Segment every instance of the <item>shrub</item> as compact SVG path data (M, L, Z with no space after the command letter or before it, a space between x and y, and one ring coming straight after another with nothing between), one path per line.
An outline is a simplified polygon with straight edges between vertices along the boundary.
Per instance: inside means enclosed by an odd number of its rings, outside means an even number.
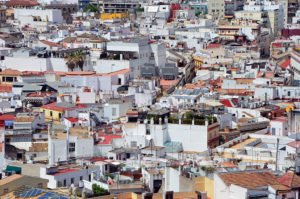
M105 189L99 186L100 185L93 184L92 186L92 190L94 194L99 195L104 195L108 194L108 190Z

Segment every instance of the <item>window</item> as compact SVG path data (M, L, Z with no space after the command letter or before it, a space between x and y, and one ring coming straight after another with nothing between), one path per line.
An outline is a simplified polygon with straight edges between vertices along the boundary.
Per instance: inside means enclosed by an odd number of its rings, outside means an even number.
M50 111L50 115L52 118L53 114L52 111Z
M95 61L92 62L94 67L95 66L97 65L97 62Z
M74 152L75 150L75 143L69 143L69 152Z
M117 115L116 111L117 113L116 108L112 108L112 116L116 116Z
M66 179L64 179L63 184L64 187L66 187Z
M38 188L43 188L43 184L41 183L39 183L38 186Z
M291 96L291 92L289 90L287 93L288 96Z
M146 129L146 135L150 135L150 129Z
M8 193L8 189L4 189L4 194Z
M276 133L276 129L274 128L272 128L272 135L275 135Z
M71 178L71 184L74 184L74 178Z
M59 119L61 119L62 118L62 114L60 112L59 114Z
M80 176L80 181L84 180L83 179L83 176Z
M135 141L131 141L131 147L137 147L137 142Z

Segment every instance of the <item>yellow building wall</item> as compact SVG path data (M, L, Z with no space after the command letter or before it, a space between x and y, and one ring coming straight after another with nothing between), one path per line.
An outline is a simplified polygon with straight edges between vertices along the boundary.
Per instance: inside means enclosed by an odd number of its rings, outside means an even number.
M118 19L122 19L129 18L129 13L127 12L125 13L110 13L112 14L108 13L102 13L101 16L101 21L107 20Z
M59 111L48 109L41 108L41 112L44 112L45 114L45 119L48 120L53 120L60 121L63 116L64 112L63 111Z
M214 199L214 181L211 179L207 177L196 177L195 180L195 191L197 191L206 192L208 197L212 199Z

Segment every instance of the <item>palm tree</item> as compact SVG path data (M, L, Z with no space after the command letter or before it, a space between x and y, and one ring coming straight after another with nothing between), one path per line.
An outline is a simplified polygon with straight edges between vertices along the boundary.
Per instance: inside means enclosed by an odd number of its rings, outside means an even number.
M76 65L76 61L75 57L76 58L74 53L69 53L65 59L66 61L66 63L68 67L71 71L73 71Z
M86 58L86 54L82 52L84 51L81 50L79 50L75 52L76 54L76 64L81 70L82 72L83 70L83 68L84 62Z
M85 53L84 53L80 50L73 52L68 54L66 58L65 59L67 62L66 63L68 67L71 71L73 71L75 67L79 67L81 71L83 71L83 67L86 56Z

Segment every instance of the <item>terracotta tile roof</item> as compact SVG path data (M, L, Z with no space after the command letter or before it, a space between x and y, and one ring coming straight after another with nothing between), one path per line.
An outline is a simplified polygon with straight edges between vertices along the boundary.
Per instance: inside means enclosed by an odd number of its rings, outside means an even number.
M1 143L0 144L0 152L3 152L3 145L5 144Z
M44 76L44 72L34 71L26 71L22 72L21 76Z
M125 74L130 72L130 68L126 69L125 69L113 72L109 73L100 73L101 76L111 76Z
M12 85L0 85L0 92L2 92L11 93L12 91Z
M218 165L220 165L224 167L236 167L238 166L229 162L219 162Z
M300 177L295 174L294 172L288 171L287 173L280 178L280 184L283 185L293 188L298 187L300 187Z
M171 86L176 84L179 80L180 79L170 80L160 79L160 85L163 86Z
M234 184L243 187L258 187L270 185L274 185L279 184L279 180L278 179L272 172L267 171L263 171L261 172L247 172L227 173L220 173L219 175L224 182L228 185Z
M272 47L275 48L281 48L282 47L282 43L281 42L279 43L272 43Z
M16 116L14 115L1 115L0 118L0 120L14 120Z
M210 43L207 47L207 49L214 48L220 48L221 46L221 44L217 43L218 44L213 43Z
M39 41L46 45L53 47L60 47L60 44L56 44L56 43L44 40L41 40Z
M7 69L5 70L1 72L0 71L0 75L6 75L17 76L22 74L20 71L11 69Z
M35 6L39 5L39 3L33 0L12 0L8 1L4 4L7 6Z

